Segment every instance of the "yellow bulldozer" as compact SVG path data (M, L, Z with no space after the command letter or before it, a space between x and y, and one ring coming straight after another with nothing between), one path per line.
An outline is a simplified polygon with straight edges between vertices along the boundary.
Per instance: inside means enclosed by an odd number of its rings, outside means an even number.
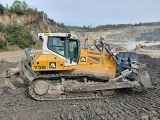
M26 58L23 58L16 68L7 68L6 73L5 82L8 87L15 89L15 85L12 85L11 78L15 77L15 79L22 75L26 77L29 81L29 95L33 98L37 100L56 100L75 99L94 98L98 98L113 94L116 89L129 88L148 88L152 87L152 83L148 74L146 66L139 63L137 54L133 52L121 52L114 56L110 51L108 44L104 43L102 37L100 40L96 40L94 44L91 45L87 43L87 38L82 45L79 38L72 35L68 33L39 33L38 36L39 40L41 40L43 44L42 54L38 55L32 60L30 54L30 49L28 48L25 49Z

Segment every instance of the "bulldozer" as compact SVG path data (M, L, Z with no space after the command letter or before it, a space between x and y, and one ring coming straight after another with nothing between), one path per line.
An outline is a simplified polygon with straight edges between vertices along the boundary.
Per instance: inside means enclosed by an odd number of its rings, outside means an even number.
M86 41L89 39L85 39L84 43L76 36L74 36L69 33L38 33L38 38L43 44L43 49L41 54L36 56L32 61L30 54L31 50L28 48L25 49L26 58L22 58L21 62L19 62L15 68L9 68L6 70L5 83L10 88L16 89L15 85L12 85L11 78L19 79L20 76L25 76L29 81L28 92L31 97L36 100L59 100L72 99L99 98L110 95L113 95L115 90L129 88L134 89L139 88L146 89L152 87L152 83L149 76L146 65L144 65L138 62L138 55L133 52L120 52L114 56L111 52L108 44L104 43L102 38L94 42L94 44L90 44Z

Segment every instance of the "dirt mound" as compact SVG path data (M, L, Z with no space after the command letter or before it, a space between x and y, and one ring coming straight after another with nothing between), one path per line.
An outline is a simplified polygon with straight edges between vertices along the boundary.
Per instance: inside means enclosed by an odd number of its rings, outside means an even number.
M145 49L152 50L160 50L160 45L152 45L154 46L149 46L145 47Z
M18 64L15 62L9 62L4 59L3 58L0 62L0 67L1 65L0 70L0 74L7 68L11 67L11 68L16 66Z
M121 119L131 120L140 120L138 119L147 120L156 120L160 119L160 81L160 59L150 57L146 55L139 55L139 61L142 63L146 63L153 82L155 83L156 89L141 93L135 92L131 90L122 90L116 95L112 97L108 97L101 99L74 100L56 101L36 101L30 98L27 94L27 86L23 86L15 90L6 89L0 96L0 102L1 100L0 109L0 116L1 120L15 119L15 120L19 119L30 120L38 119L39 120L55 119L56 120L80 120L78 119L91 120L89 119L96 120L116 119L123 120ZM6 61L0 61L1 68L0 69L0 73L4 73L2 71L8 67L15 66L15 63L10 63Z
M118 46L117 48L116 46L116 51L128 51L126 50L128 49L123 46Z

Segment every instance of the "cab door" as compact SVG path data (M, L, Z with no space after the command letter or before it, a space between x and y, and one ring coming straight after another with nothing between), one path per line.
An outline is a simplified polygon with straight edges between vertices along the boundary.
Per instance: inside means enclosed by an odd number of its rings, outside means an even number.
M65 55L66 59L65 62L65 66L76 66L78 63L80 52L80 43L78 39L74 39L68 38L70 39L66 39L65 44Z

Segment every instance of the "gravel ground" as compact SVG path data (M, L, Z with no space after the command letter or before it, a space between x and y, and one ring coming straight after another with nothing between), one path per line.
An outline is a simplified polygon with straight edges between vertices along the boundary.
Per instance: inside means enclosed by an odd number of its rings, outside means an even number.
M114 96L100 99L76 100L54 101L36 101L29 97L27 93L27 83L15 90L12 90L5 87L3 83L4 70L9 67L12 67L16 65L16 63L4 61L3 59L0 63L0 91L1 89L0 96L0 119L3 120L60 120L159 120L160 118L160 80L160 59L154 58L144 55L140 55L138 60L142 63L146 63L153 82L156 87L156 89L141 93L135 92L128 90L122 90Z

